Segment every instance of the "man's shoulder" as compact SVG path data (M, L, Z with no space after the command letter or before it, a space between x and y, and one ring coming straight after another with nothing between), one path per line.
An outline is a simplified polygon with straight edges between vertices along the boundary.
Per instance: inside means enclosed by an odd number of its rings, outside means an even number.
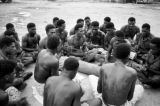
M127 66L126 67L127 71L130 72L131 75L136 77L137 75L137 74L136 70L131 67Z

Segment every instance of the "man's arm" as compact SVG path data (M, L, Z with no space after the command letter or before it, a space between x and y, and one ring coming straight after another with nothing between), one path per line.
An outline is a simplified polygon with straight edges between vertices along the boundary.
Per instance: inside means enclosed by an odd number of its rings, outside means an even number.
M100 72L98 83L97 88L98 93L102 93L102 81L103 69L101 67Z
M82 89L80 86L81 85L77 85L79 86L79 88L76 93L73 103L73 105L71 106L81 106L81 104L80 100L83 94Z
M133 97L135 86L135 85L137 78L137 74L134 74L132 78L133 79L132 82L131 88L128 94L127 100L130 101Z

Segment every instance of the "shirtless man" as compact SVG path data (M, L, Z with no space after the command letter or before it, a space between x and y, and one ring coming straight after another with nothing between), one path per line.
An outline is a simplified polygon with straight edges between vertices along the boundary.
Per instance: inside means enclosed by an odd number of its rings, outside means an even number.
M137 78L137 74L135 70L130 67L129 67L125 65L128 59L130 54L130 50L131 50L129 45L125 43L122 43L117 46L114 52L114 55L117 59L115 63L104 64L101 69L97 88L98 93L102 93L102 97L105 104L106 105L114 105L118 106L123 105L126 101L130 101L132 99L135 87L135 83Z
M80 25L84 26L84 20L80 18L78 19L77 20L76 24L82 24ZM75 25L70 31L69 35L70 33L70 36L75 34Z
M128 20L128 24L122 27L121 30L124 34L126 39L128 39L132 41L135 35L140 32L140 31L139 27L135 25L136 21L137 20L133 17L130 17Z
M47 41L50 36L52 36L56 35L56 31L54 26L52 24L48 24L45 29L46 31L47 36L41 40L39 46L40 50L48 48L47 47Z
M38 53L38 57L37 59L35 68L34 73L34 77L37 82L41 83L45 83L48 77L52 76L53 75L59 75L58 70L59 66L59 62L57 57L56 56L57 50L60 43L60 40L58 36L52 36L52 38L51 36L49 40L48 38L47 45L47 49L45 49L41 50L39 54Z
M53 25L56 29L57 27L57 23L59 19L58 17L54 17L53 20Z
M62 46L65 45L66 41L67 43L67 37L68 33L65 29L66 25L64 20L60 19L59 21L58 19L56 31L56 35L59 36L62 42L61 41L62 45Z
M23 51L22 58L24 59L23 62L25 64L27 64L33 61L36 61L37 56L39 48L40 34L39 36L36 32L36 25L33 23L28 23L27 25L28 33L24 36L22 38L22 48L24 52ZM33 59L29 60L26 60L26 57L30 57Z
M83 26L81 24L77 24L75 27L75 33L76 31L75 35L69 37L68 40L68 44L71 48L70 55L78 56L79 57L83 57L84 55L84 53L85 49L84 51L85 47L83 50L83 48L85 45L86 39L84 33Z
M111 23L111 18L109 17L105 17L104 19L104 23L100 26L100 30L106 34L106 26L110 21Z

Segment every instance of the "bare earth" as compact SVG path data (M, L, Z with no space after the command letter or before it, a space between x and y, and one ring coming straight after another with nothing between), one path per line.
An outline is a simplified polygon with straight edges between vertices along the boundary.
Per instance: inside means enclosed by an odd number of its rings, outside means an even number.
M120 29L123 25L127 24L127 19L132 16L137 18L137 23L136 23L140 28L143 23L149 23L151 26L151 31L155 36L159 36L160 38L160 20L159 22L160 16L160 4L119 4L117 3L95 2L87 0L82 0L82 2L79 2L79 0L70 0L75 2L69 2L61 0L55 2L51 1L43 0L13 0L13 3L9 4L4 4L0 3L0 33L2 33L5 29L5 24L9 22L13 22L16 27L16 30L19 34L20 39L27 31L26 28L26 24L29 22L35 22L37 26L37 32L42 36L40 37L45 37L45 28L46 24L52 23L52 18L55 16L62 18L66 21L66 28L68 31L75 25L77 18L83 18L86 16L90 16L92 20L96 20L100 22L101 25L103 23L103 19L105 16L109 16L112 18L112 22L114 22L116 29ZM136 106L160 106L160 91L159 89L155 90L151 89L145 89L145 92L143 97L142 100L137 103ZM41 106L39 102L33 97L32 90L31 86L33 86L35 82L34 81L33 77L27 81L28 85L24 91L23 96L27 96L27 98L32 105L30 106ZM29 71L34 71L34 65L32 65L26 70Z

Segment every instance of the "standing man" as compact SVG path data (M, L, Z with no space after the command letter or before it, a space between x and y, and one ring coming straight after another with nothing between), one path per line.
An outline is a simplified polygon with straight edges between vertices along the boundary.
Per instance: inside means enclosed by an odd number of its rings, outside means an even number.
M27 64L33 61L37 61L36 60L38 54L39 48L40 35L36 33L36 25L33 23L28 23L27 25L28 33L24 36L22 38L22 48L24 52L23 51L22 58L25 60L21 62L25 63L23 64ZM26 60L25 58L27 57L31 57L33 59Z
M90 16L89 18L88 16L84 18L85 24L84 29L84 33L86 36L86 34L90 29L91 31L91 21Z
M140 32L140 31L139 27L135 25L136 23L136 19L134 17L130 17L128 20L128 25L123 26L121 29L121 30L124 34L126 39L128 39L132 41L135 35Z
M57 27L57 23L59 19L58 17L54 17L53 20L53 25L56 29Z
M118 106L122 105L128 101L129 101L132 99L135 87L135 84L137 79L137 75L136 71L132 68L125 65L127 63L130 53L130 45L123 43L121 44L120 44L115 48L114 55L116 58L116 62L103 65L100 71L100 73L97 90L99 92L97 93L102 93L102 97L105 104L106 105L114 105Z
M104 19L104 23L100 26L100 30L106 34L106 27L107 23L111 22L111 18L109 17L105 17Z
M49 24L48 24L45 29L46 31L47 36L41 40L39 46L40 50L48 48L47 47L47 42L49 37L56 35L56 30L54 26L55 25Z
M99 22L98 21L94 21L91 23L92 29L89 31L88 32L86 35L87 40L88 44L88 46L90 49L95 48L104 48L104 42L105 34L101 31L99 29Z
M47 42L47 49L45 49L41 50L39 54L38 53L38 57L37 59L35 68L34 73L34 77L37 82L41 83L45 83L48 78L49 77L55 75L53 76L57 75L55 76L59 75L58 70L59 66L59 62L57 57L56 54L57 56L58 47L60 43L60 40L58 36L53 36L49 37L49 38Z
M72 80L76 75L78 67L79 67L79 63L77 59L73 58L69 58L65 60L63 70L60 76L55 76L48 78L48 79L45 85L44 90L44 105L42 106L54 106L52 105L59 106L81 106L80 99L83 94L80 85L77 84L73 81Z

